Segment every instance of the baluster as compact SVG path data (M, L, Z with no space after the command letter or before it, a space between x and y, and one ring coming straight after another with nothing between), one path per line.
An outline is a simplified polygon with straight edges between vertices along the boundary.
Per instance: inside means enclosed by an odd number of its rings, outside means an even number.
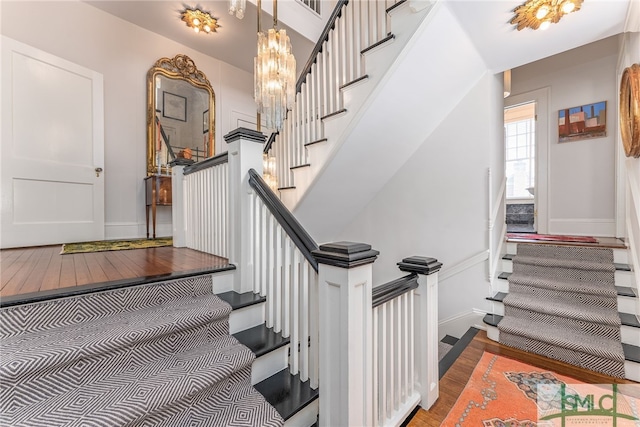
M318 313L319 305L319 291L318 276L314 269L309 269L309 286L310 284L309 298L307 301L309 308L310 317L309 322L309 339L308 343L309 351L309 372L310 386L315 389L318 388L319 382L319 347L318 343L319 339L319 311ZM307 346L306 341L304 346Z
M268 227L268 246L267 255L268 253L267 274L267 327L272 328L274 327L274 288L273 281L274 283L275 257L275 220L269 212L267 219Z
M363 75L362 66L362 57L361 52L363 48L362 43L362 31L361 27L362 19L362 2L355 1L353 2L349 2L348 6L352 8L353 22L353 38L354 48L353 52L354 58L354 78L358 78Z
M328 67L328 63L327 65L329 55L328 50L328 40L323 42L323 49L320 55L322 69L321 72L321 79L320 83L321 93L321 102L322 108L320 117L326 116L329 111L328 101L329 97L329 92Z
M260 218L262 233L261 246L260 257L261 261L260 268L260 272L261 295L266 297L267 293L267 273L268 275L267 255L268 251L267 240L268 233L267 228L267 209L263 202L260 200L261 208L261 214Z
M372 320L372 346L373 350L372 359L373 375L372 379L373 399L373 415L374 427L379 426L379 404L380 400L379 379L379 373L380 369L379 364L379 355L380 351L379 344L379 308L377 307L373 309Z
M347 83L348 82L347 77L348 72L347 65L348 67L347 55L348 55L347 38L348 36L346 22L347 24L348 18L346 8L346 6L342 6L342 16L337 24L339 24L340 30L338 34L339 40L339 46L340 80L338 86L339 87Z
M261 209L256 193L252 190L251 195L254 215L252 217L252 227L253 229L251 239L253 262L253 284L254 286L253 293L260 293L260 284L259 280L260 266L260 251L261 231L260 227Z
M403 348L401 339L402 335L402 311L401 298L395 298L394 302L395 308L395 326L394 337L395 367L395 392L394 394L395 398L393 403L394 411L399 407L402 400L402 352Z
M376 11L377 23L377 34L376 41L382 40L386 36L385 32L387 27L385 26L387 17L386 10L386 4L382 1L378 1L376 3L377 13Z
M205 237L205 248L204 252L209 253L213 253L212 240L213 242L213 230L211 226L214 219L212 208L213 208L213 203L205 203L205 220L206 226L204 227ZM206 169L205 171L206 173L204 177L205 179L205 192L206 196L204 200L209 201L211 200L211 197L215 197L215 193L213 190L214 181L213 183L214 176L213 173L213 169Z
M411 396L415 389L415 383L416 379L415 374L415 362L414 357L415 347L414 343L415 337L415 318L414 307L415 301L414 296L415 292L411 291L409 298L408 306L409 326L408 337L409 351L408 349L409 357L409 387L408 392Z
M274 268L275 266L274 277L274 292L273 296L274 302L275 317L274 332L278 333L282 331L282 319L281 315L282 311L282 289L283 291L282 274L283 259L282 228L276 223L275 244L275 254L276 258Z
M380 341L382 344L380 359L382 371L380 374L380 391L382 395L380 407L380 424L384 424L387 419L387 412L388 408L387 403L389 399L388 392L389 374L388 370L389 362L387 353L390 349L390 343L388 340L387 329L389 325L389 320L387 314L387 304L380 305L380 315L382 318L382 323L380 326Z
M310 104L309 108L310 120L310 131L311 129L309 140L306 142L311 142L319 139L318 132L318 119L316 114L317 112L318 99L317 94L317 83L318 75L317 60L312 66L310 75L307 77L311 84L310 89L311 94L310 97ZM307 154L307 162L308 160L308 150L306 150Z
M283 287L282 310L283 321L282 336L286 338L290 336L291 292L291 285L292 281L291 278L291 240L284 232L283 257Z
M302 156L302 163L307 165L308 161L307 150L305 144L311 141L311 131L312 127L311 114L312 109L311 98L311 90L310 86L311 80L310 76L307 76L307 79L304 85L305 102L304 109L305 112L304 115L305 124L304 129L303 139L300 143L300 147Z
M290 343L290 373L295 376L299 371L299 364L300 352L299 347L301 347L299 332L300 326L300 311L299 309L301 305L300 296L300 287L301 283L300 270L300 251L293 247L292 277L291 314L292 323Z
M310 329L309 326L309 322L311 318L310 314L309 273L309 264L305 259L301 266L301 282L300 293L301 297L300 318L301 325L300 342L300 378L303 382L308 380L310 372L309 365L309 348L307 344L308 342ZM317 300L313 300L313 304L317 304Z

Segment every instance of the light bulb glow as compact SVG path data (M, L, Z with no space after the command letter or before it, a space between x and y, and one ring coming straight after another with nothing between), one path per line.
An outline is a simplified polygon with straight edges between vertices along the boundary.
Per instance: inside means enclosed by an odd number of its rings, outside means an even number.
M575 4L571 1L565 1L562 5L562 11L566 14L571 13L575 8Z
M536 18L541 20L542 19L547 16L550 10L548 6L547 5L543 5L537 10L536 14Z
M200 20L198 18L194 18L192 22L193 22L193 25L198 26L200 25Z
M542 30L544 30L548 29L551 23L551 21L547 20L543 21L542 21L539 28Z
M211 16L208 12L204 12L198 9L187 9L182 12L182 19L186 24L189 27L193 29L195 33L203 32L208 34L212 32L216 32L217 26L218 28L217 19Z

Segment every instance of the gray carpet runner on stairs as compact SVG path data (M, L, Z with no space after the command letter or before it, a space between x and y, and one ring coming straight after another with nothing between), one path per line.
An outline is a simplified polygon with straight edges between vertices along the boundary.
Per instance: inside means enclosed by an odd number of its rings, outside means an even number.
M0 344L2 348L0 363L0 425L27 426L281 426L285 423L276 411L251 384L251 370L254 354L230 335L228 319L231 307L212 293L212 278L208 275L4 309L0 311Z
M513 272L509 278L509 293L504 299L505 315L498 325L500 342L507 345L616 377L624 378L624 355L621 342L620 331L621 324L617 307L617 294L614 283L615 273L612 250L603 248L523 244L518 244L517 253L513 260Z

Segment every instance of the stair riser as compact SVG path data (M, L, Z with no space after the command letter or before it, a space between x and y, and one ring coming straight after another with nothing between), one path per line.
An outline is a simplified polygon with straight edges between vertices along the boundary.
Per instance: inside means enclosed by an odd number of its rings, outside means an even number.
M319 412L319 403L320 397L303 408L289 419L285 421L285 427L308 427L314 425L317 421L318 416Z
M212 274L213 284L213 293L216 294L231 291L233 290L235 270L230 270L228 271Z
M638 314L637 299L632 297L618 296L617 300L618 304L618 311L626 313L633 313ZM495 288L493 293L501 292L508 293L509 291L509 284L507 280L500 279L496 279L494 287ZM491 313L503 315L503 313L499 313L495 311Z
M640 328L630 326L622 325L621 328L621 342L629 344L636 346L640 346ZM491 301L492 310L491 313L499 315L504 317L504 303L496 301ZM625 310L619 310L623 312Z
M632 361L627 360L625 363L625 377L633 381L640 382L640 364ZM497 327L486 325L487 334L488 338L494 341L499 342L499 330Z
M616 270L615 275L615 285L619 286L634 287L634 279L633 272L628 271ZM509 273L513 272L513 262L510 260L506 260L502 259L502 272Z
M614 261L616 263L620 263L627 264L629 263L628 258L628 251L625 249L613 249ZM517 254L517 243L507 242L506 249L506 253L513 254Z
M261 324L265 322L265 304L261 303L238 309L232 311L229 317L229 323L230 335Z
M252 366L251 383L254 385L288 367L288 357L289 345L286 345L261 356L261 357L256 358Z

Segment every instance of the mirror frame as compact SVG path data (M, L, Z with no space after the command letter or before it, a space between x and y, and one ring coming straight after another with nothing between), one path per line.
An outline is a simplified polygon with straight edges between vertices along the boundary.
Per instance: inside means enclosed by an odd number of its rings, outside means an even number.
M147 73L147 175L165 174L169 174L169 168L163 166L159 172L156 162L156 148L155 150L156 134L155 118L156 112L156 99L155 80L158 75L161 75L171 79L182 80L196 87L206 90L209 94L209 143L210 151L207 157L211 157L215 155L215 94L211 85L205 74L199 70L192 59L185 55L179 54L172 59L166 57L159 59Z

